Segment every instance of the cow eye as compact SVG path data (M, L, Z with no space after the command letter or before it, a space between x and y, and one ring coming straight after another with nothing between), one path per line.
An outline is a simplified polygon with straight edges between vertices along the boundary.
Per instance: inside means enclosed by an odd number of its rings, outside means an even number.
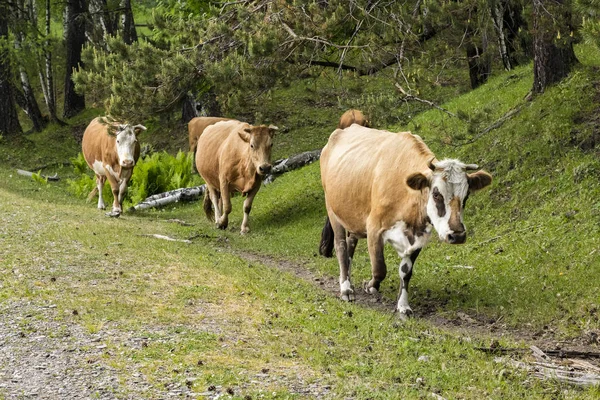
M250 146L253 150L254 148L254 144L250 144Z

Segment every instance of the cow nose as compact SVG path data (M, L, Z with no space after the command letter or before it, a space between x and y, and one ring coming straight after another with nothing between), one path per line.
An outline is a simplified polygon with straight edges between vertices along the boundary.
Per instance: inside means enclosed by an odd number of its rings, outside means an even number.
M122 159L121 165L124 167L132 167L134 165L134 161L130 159L124 159L123 161Z
M466 233L467 232L464 231L460 232L455 232L448 235L447 238L448 243L453 244L461 244L465 242L466 240Z
M259 165L258 171L259 169L259 173L263 175L267 174L271 171L272 167L270 164L264 164L260 166Z

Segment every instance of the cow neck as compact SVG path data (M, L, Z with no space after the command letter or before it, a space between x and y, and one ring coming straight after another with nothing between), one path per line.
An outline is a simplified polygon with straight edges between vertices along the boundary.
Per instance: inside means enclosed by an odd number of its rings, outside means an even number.
M248 150L245 158L244 156L244 161L241 165L241 174L244 178L245 184L241 194L245 195L254 188L257 183L260 184L261 180L260 176L257 172L255 167L251 160L250 149L248 146Z
M428 224L431 224L431 220L428 215L427 210L427 204L429 199L430 189L426 188L421 190L419 194L415 196L415 202L414 213L408 221L406 221L408 227L418 236L422 235L425 231Z

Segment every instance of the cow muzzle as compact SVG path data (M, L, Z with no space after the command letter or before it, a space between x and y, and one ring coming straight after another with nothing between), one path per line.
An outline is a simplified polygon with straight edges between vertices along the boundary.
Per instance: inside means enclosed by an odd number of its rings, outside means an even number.
M466 239L466 233L467 232L464 231L460 232L454 232L447 235L446 241L451 244L461 244L465 243Z
M125 159L121 161L121 167L126 168L131 168L135 165L135 161L132 159Z
M261 175L265 175L271 172L272 168L272 165L268 164L263 164L258 167L258 173Z

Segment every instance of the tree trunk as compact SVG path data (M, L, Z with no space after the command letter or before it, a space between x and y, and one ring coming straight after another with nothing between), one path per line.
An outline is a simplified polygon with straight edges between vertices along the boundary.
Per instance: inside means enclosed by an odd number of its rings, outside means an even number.
M21 61L18 66L19 76L24 99L25 100L23 109L32 121L34 130L40 132L46 126L46 122L43 117L38 104L32 87L30 83L29 74L24 66L25 62ZM25 22L28 21L33 24L37 22L34 13L35 8L33 2L20 2L16 11L17 20ZM14 34L15 39L14 46L18 53L22 49L22 46L25 41L25 35L22 30L17 30Z
M18 135L22 133L22 129L19 122L13 95L13 89L11 81L12 77L10 60L7 46L0 46L0 135L13 136ZM8 40L8 35L9 5L4 1L0 1L0 41Z
M183 97L182 112L182 122L187 123L192 119L198 116L198 113L196 107L196 102L193 96L188 94Z
M503 62L504 68L508 71L512 69L510 58L508 51L506 36L504 32L504 17L506 5L505 0L499 0L498 2L492 5L492 10L491 10L494 28L495 28L497 36L500 55Z
M50 43L49 39L51 32L51 19L50 0L46 0L45 9L46 7L45 22L45 37L43 53L44 53L45 71L44 75L44 68L40 68L40 81L51 122L59 122L57 115L56 104L56 99L54 82L52 64L52 54L50 48Z
M133 13L131 7L131 0L121 0L120 6L123 10L121 16L122 31L123 39L126 44L131 44L137 41L137 33L135 27L134 18Z
M533 0L533 20L534 74L533 93L543 93L548 86L565 78L577 61L573 48L573 42L571 20L571 2L567 0Z
M85 14L86 7L85 0L67 0L66 4L65 19L66 67L66 72L64 88L64 103L63 118L70 118L85 109L85 99L83 95L80 95L75 92L75 86L72 77L73 69L78 68L81 63L81 54L83 46L85 42Z
M478 46L474 39L475 39L473 32L469 29L467 33L467 39L466 47L467 61L468 63L471 88L474 89L486 82L491 71L491 64L489 58L485 53L487 45L484 37L482 48Z

